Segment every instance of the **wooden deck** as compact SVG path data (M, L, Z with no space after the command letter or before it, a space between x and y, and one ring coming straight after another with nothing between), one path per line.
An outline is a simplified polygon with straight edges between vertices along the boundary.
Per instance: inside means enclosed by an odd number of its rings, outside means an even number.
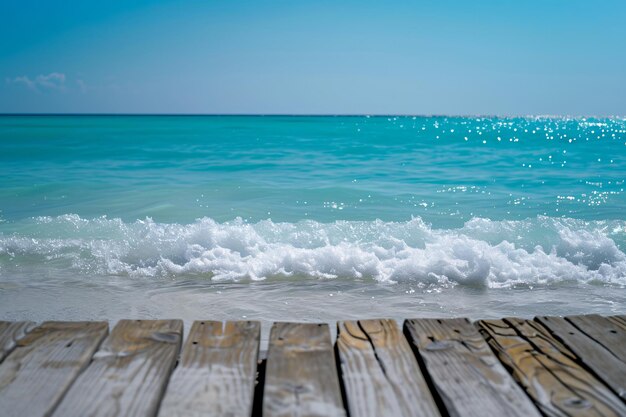
M510 318L472 322L466 319L407 319L401 326L393 320L342 321L337 324L337 340L333 343L328 324L273 323L266 358L259 358L261 324L250 321L228 322L194 321L183 347L183 323L179 320L122 320L109 332L108 322L0 322L0 416L261 416L348 416L352 417L417 416L626 416L626 316L588 316L538 317L533 320Z

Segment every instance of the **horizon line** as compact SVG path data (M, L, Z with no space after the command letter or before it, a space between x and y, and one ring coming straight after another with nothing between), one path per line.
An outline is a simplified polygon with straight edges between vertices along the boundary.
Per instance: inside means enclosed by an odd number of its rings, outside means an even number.
M626 118L626 115L583 115L561 114L477 114L422 114L400 113L395 114L391 113L155 113L127 112L123 113L105 112L81 112L77 113L71 112L0 112L0 117L27 116L84 116L88 117L101 116L143 116L166 117L418 117L423 118L454 117L469 118L473 117L486 118Z

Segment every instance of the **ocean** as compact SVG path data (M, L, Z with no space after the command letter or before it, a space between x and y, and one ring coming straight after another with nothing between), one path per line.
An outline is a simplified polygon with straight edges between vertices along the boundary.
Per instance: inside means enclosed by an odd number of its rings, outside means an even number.
M0 116L0 319L70 320L135 318L234 319L317 321L373 317L531 317L538 314L626 313L626 122L625 118L339 116Z

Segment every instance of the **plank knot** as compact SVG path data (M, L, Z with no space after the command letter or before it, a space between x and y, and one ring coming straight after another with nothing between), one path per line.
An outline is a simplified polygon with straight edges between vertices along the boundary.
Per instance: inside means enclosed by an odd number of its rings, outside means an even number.
M178 343L180 337L180 333L168 332L155 332L151 334L151 339L159 342L172 343Z
M434 341L425 346L425 350L432 351L438 351L450 349L454 346L453 345L452 343L448 341Z
M590 408L592 404L588 401L584 399L576 397L572 397L567 399L566 399L562 402L564 406L573 408L582 409Z

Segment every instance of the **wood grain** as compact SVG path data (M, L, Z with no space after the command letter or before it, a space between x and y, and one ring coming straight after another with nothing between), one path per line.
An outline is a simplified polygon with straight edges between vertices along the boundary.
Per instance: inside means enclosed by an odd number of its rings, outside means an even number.
M182 354L181 360L170 381L158 415L164 417L172 416L250 417L252 412L260 335L260 323L248 321L233 322L197 321L193 324Z
M477 323L486 338L501 360L511 371L514 377L526 391L545 415L550 416L626 416L626 406L618 397L574 360L575 355L538 323L533 321L512 318L501 320L482 320Z
M499 362L477 330L467 319L414 319L405 321L405 332L414 346L428 373L435 389L450 416L476 416L481 417L494 416L541 416L530 400Z
M156 412L179 351L182 335L183 323L179 320L121 320L115 327L100 349L94 356L93 362L79 377L57 409L54 415L59 417L80 416L154 416Z
M626 330L626 315L617 315L613 316L608 316L607 318L617 325L621 327L622 329Z
M40 326L35 328L18 341L15 348L0 365L0 414L4 417L21 416L36 417L50 415L63 396L79 374L87 365L92 356L108 332L108 324L104 322L45 322Z
M18 341L22 339L25 335L35 327L35 323L28 321L12 322L4 321L0 321L0 363L16 346Z
M620 321L619 318L603 317L599 315L582 315L577 316L568 316L564 318L587 335L595 340L599 343L607 350L611 352L615 357L619 359L622 364L626 363L626 321Z
M362 320L338 322L337 346L348 405L350 417L407 416L439 416L440 414L410 346L393 320Z
M626 400L626 331L607 318L596 315L587 316L555 317L540 316L535 319L544 326L576 355L576 359L590 369L614 391L622 398Z
M342 401L333 348L328 325L319 324L275 323L271 329L264 387L263 410L263 417L279 417L288 416L309 417L320 416L333 417L346 416Z

